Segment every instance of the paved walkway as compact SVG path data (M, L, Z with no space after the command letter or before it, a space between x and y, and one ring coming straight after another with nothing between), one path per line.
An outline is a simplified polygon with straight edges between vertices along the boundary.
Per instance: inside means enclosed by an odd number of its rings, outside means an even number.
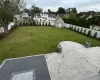
M45 57L46 56L35 56L31 57L23 58L11 60L7 60L1 68L0 71L0 80L13 80L11 78L12 74L17 72L18 73L22 71L22 72L25 71L30 70L34 70L35 68L36 74L36 80L51 80L50 77L46 62Z

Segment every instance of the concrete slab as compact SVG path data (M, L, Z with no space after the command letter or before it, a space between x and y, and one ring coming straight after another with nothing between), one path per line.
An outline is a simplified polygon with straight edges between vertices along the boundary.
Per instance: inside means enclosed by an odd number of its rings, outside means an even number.
M100 80L100 74L94 76L87 78L81 80Z
M46 62L45 57L44 55L40 56L36 56L23 58L22 58L10 60L7 60L1 68L0 71L0 80L11 80L11 77L13 73L18 73L22 71L23 72L24 71L31 70L35 70L36 72L36 80L51 80L50 77L48 69Z

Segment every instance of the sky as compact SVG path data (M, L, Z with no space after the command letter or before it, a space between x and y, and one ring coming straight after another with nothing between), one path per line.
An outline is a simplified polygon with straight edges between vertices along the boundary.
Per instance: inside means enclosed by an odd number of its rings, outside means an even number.
M44 11L48 11L46 10L51 9L51 11L57 11L59 7L64 7L65 9L70 8L76 7L78 12L89 11L100 11L100 0L26 0L26 4L27 6L25 7L30 8L32 8L30 7L34 4L39 7L42 8L43 8Z

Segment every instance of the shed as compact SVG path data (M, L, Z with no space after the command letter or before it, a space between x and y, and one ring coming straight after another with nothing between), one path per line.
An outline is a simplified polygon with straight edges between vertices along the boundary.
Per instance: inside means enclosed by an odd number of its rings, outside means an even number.
M61 18L57 17L54 24L55 27L62 28L64 23L64 22Z

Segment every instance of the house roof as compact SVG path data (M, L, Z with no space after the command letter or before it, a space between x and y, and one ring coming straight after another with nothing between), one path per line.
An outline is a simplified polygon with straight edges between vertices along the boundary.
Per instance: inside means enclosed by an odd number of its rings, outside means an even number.
M52 14L44 13L35 13L35 17L36 15L40 17L40 14L47 14L49 16L47 17L51 17L55 18L56 16L56 14Z
M63 18L57 17L56 18L55 22L65 22L61 19Z
M48 14L48 17L51 17L56 18L56 14Z

